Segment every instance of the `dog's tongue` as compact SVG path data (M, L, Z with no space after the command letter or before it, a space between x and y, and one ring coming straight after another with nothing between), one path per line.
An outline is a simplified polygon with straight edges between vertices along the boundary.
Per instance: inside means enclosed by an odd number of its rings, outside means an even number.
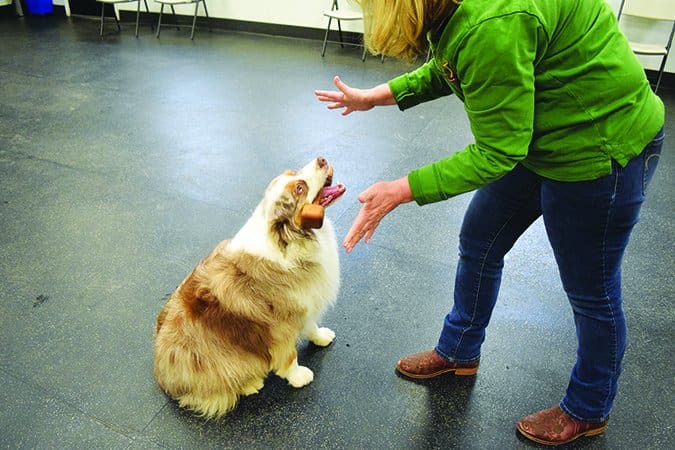
M335 185L331 185L323 187L319 204L324 207L328 206L340 197L346 191L346 187L341 183Z

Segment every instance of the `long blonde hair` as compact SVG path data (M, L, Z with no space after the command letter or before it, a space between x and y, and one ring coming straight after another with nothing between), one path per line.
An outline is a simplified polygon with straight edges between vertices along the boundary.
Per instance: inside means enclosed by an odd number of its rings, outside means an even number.
M427 49L426 33L440 24L462 0L356 0L364 11L364 39L367 49L374 54L394 57L406 61L412 61Z

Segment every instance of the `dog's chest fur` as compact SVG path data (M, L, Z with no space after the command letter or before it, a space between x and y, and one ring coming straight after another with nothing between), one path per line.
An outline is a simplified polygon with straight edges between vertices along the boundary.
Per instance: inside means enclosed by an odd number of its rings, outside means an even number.
M280 247L274 238L270 236L268 228L260 211L256 211L228 245L230 251L239 251L262 258L276 265L282 270L289 274L293 282L287 295L291 297L310 314L334 302L340 284L338 248L334 230L330 220L326 219L322 228L311 231L312 237L293 243L286 247Z

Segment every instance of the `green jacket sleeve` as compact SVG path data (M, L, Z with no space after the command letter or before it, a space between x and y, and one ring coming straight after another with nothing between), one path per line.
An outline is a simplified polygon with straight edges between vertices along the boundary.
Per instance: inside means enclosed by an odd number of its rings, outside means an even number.
M435 60L433 58L416 70L393 79L388 83L398 106L401 111L412 107L418 104L444 96L450 95L452 91L443 77L442 71L439 69Z
M539 21L528 14L513 14L487 20L478 24L469 30L456 51L456 58L450 57L450 61L456 60L457 88L462 94L475 142L449 157L413 171L407 177L416 201L419 205L440 201L474 189L496 180L514 168L518 162L526 157L533 133L534 109L534 71L538 46L545 45Z

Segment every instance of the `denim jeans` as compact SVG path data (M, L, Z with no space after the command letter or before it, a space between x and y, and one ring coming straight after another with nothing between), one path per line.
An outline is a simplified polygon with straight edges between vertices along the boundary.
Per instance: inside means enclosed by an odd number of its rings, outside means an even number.
M459 259L455 282L453 307L446 317L436 350L439 355L449 360L468 362L478 359L488 323L498 295L505 255L523 233L538 217L543 216L546 232L555 256L563 286L572 307L578 342L577 357L566 393L560 404L563 410L577 419L588 421L602 421L608 417L616 393L626 341L626 324L622 306L621 279L621 261L633 227L637 223L647 187L657 165L664 137L662 130L647 147L624 167L614 163L612 173L593 181L573 182L558 182L538 176L521 165L499 180L476 191L464 217L459 240Z

